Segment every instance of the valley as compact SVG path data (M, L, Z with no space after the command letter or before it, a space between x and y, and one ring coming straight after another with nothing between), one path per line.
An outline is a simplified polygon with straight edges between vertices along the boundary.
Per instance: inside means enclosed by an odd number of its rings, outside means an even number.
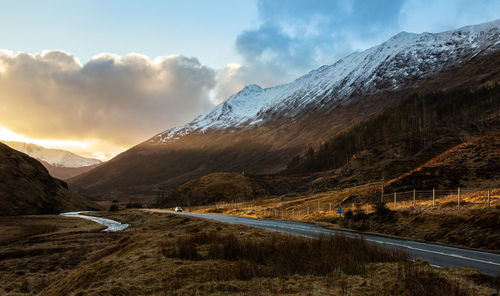
M138 139L128 150L105 162L59 149L50 149L23 142L0 142L0 295L363 295L444 296L493 295L500 287L500 19L435 33L400 33L375 46L349 54L329 65L321 66L292 81L268 87L250 84L216 103L201 101L206 92L213 99L219 89L214 80L224 73L212 71L195 58L178 59L176 55L151 60L146 56L135 54L123 59L111 54L100 54L84 65L64 52L42 55L19 54L14 57L44 59L45 66L57 60L55 84L62 82L74 85L80 69L86 83L103 73L112 78L95 89L107 92L98 103L114 103L91 113L95 122L82 115L91 96L82 90L73 120L86 123L68 133L61 124L53 133L73 140L79 130L81 146L123 147L131 138ZM171 109L182 102L205 111L189 121L171 120ZM142 100L131 103L113 100L127 96L109 86L117 80L131 86L145 82L129 95ZM140 107L164 125L162 129L149 129L150 118L130 116ZM129 122L141 129L141 137L128 135ZM0 81L11 65L0 60ZM164 99L169 107L156 114L157 104ZM194 71L196 79L173 79ZM138 80L125 78L131 73L147 76ZM164 96L163 87L176 88L172 95ZM39 97L49 104L56 94ZM201 68L208 81L199 82ZM201 97L195 102L183 102L193 97ZM170 72L163 68L169 66L180 72ZM197 94L196 83L204 84ZM109 117L115 126L106 126ZM144 91L153 98L141 97Z
M409 262L405 253L386 251L377 247L365 246L365 242L345 237L327 238L320 240L303 239L248 227L209 221L197 218L132 210L125 210L115 213L98 213L99 216L130 224L129 228L116 232L102 232L103 227L86 220L56 216L28 217L21 216L8 227L41 225L37 232L18 231L15 237L3 237L0 243L1 291L15 295L37 294L46 295L118 294L123 295L219 295L223 294L256 295L302 295L314 289L313 295L337 295L343 293L362 295L394 294L410 291L416 295L422 291L421 285L425 285L426 292L432 290L435 295L470 295L489 295L498 283L494 278L469 269L433 268L423 261ZM324 256L318 249L330 250L330 256ZM290 257L296 258L291 265Z

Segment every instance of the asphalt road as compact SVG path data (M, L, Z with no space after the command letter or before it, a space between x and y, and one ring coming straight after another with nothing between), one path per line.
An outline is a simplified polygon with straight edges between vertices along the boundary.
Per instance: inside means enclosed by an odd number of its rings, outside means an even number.
M371 243L378 244L393 248L402 248L406 250L413 259L420 258L429 261L434 267L463 268L469 268L476 269L483 273L493 275L500 275L500 255L492 253L471 250L426 243L409 240L390 238L381 236L326 229L312 224L289 221L271 220L250 218L215 214L185 213L176 213L172 211L155 209L151 209L151 211L182 215L213 220L226 223L237 224L292 234L311 238L318 237L322 235L341 235L353 237L362 237L367 241Z

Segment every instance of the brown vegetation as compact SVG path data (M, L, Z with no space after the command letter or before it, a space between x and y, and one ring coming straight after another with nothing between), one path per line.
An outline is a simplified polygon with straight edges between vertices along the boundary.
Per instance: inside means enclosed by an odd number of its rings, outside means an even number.
M33 217L18 217L19 221L28 226L30 218L33 224L51 227L32 234L26 233L0 245L0 294L25 295L224 295L395 295L422 295L422 289L429 289L437 295L489 295L494 289L494 278L489 278L470 270L433 269L425 262L412 263L407 261L403 253L370 246L360 239L352 241L343 237L318 240L304 239L242 226L224 224L174 215L149 213L138 210L126 210L112 213L99 213L109 218L131 224L130 228L118 233L96 232L100 228L80 219L53 216Z
M476 138L456 146L435 157L409 172L386 183L386 191L392 191L411 190L415 188L423 189L442 188L448 188L480 186L486 188L500 184L500 131L486 136Z
M186 206L193 205L213 204L219 202L231 202L256 199L265 195L266 191L260 186L244 175L235 173L213 173L190 181L178 187L163 200L159 202L163 206L169 206L182 205Z

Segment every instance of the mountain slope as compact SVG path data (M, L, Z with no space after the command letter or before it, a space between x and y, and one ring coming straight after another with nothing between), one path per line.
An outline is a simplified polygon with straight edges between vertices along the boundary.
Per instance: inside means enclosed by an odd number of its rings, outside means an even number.
M234 173L213 173L190 181L178 187L162 201L160 203L164 207L180 205L185 206L216 203L221 202L229 202L249 200L264 196L267 192L262 187L255 183L252 179L240 174Z
M424 163L417 168L387 183L387 190L393 191L408 190L415 188L421 188L421 189L466 187L471 184L476 188L480 185L481 187L486 188L500 184L500 133L497 133L473 139L456 146Z
M163 132L123 153L94 170L71 179L70 184L98 199L120 198L125 194L140 197L167 193L174 187L187 181L210 173L224 171L259 173L276 173L286 168L286 164L295 156L303 153L310 147L315 147L353 125L376 115L415 92L426 93L456 88L473 89L498 83L500 79L500 38L499 21L437 34L399 34L382 44L360 53L355 53L330 66L324 66L288 84L268 89L262 89L255 85L247 87L207 113L201 115L189 124Z
M97 165L102 163L100 160L92 158L83 157L68 151L57 149L50 149L46 148L30 143L3 141L1 141L5 144L14 149L27 154L36 159L41 160L51 165L56 167L77 168L81 167Z
M203 133L211 129L223 129L239 127L251 127L262 124L274 116L293 118L305 110L312 108L322 108L326 105L339 102L355 95L365 95L379 92L383 90L394 90L437 73L452 66L463 63L477 56L496 51L500 46L500 19L493 22L435 34L430 33L416 34L404 32L398 34L382 44L361 52L351 54L330 66L323 66L299 78L291 83L264 89L254 84L246 87L210 111L201 115L189 124L166 131L151 139L152 143L161 143L170 140L176 140L189 133Z
M65 182L52 178L47 171L39 162L25 154L17 151L1 143L0 144L0 216L11 215L34 214L56 214L63 211L95 209L95 205L81 196L68 190Z
M97 167L103 163L80 167L71 167L55 166L48 163L40 159L37 159L48 171L50 175L54 177L62 180L66 180L84 173L89 171Z

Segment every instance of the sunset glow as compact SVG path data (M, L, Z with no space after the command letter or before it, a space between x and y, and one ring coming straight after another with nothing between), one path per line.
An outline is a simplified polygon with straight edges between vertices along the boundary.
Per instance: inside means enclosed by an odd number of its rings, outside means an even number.
M0 129L0 141L8 141L30 143L41 146L45 148L60 149L71 151L83 156L88 157L96 158L104 161L108 160L124 150L126 148L114 147L114 148L95 140L84 141L74 140L65 140L43 139L34 139L21 134L16 133L7 128L2 126ZM100 152L93 152L102 149L104 149L113 151L108 153Z

